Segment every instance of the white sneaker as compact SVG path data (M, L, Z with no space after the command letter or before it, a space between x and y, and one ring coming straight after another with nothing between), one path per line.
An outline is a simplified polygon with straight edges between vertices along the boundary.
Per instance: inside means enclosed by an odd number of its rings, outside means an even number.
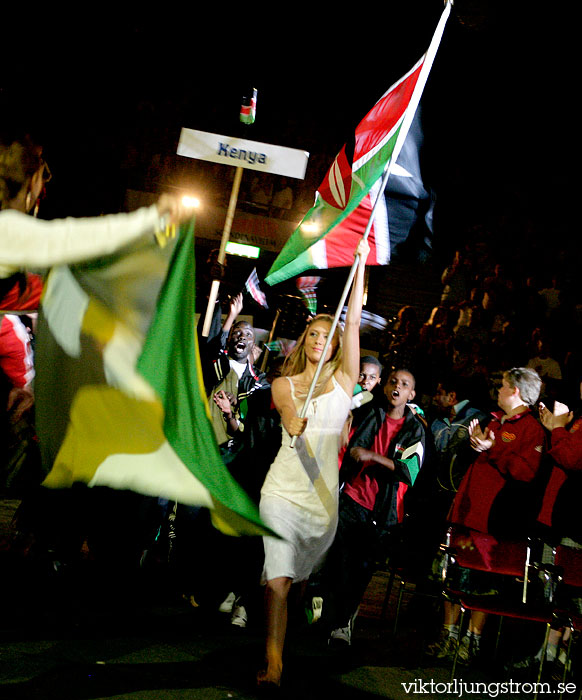
M231 624L238 627L242 628L246 627L248 618L246 610L244 606L234 604L231 620Z
M218 609L220 613L232 613L234 604L236 599L236 596L234 592L230 592L223 602L220 605Z
M346 627L338 628L332 631L328 640L329 645L339 643L347 646L351 645L351 641L355 620L359 612L359 605L353 614L350 618Z
M328 644L339 643L347 645L351 645L351 627L349 624L348 626L336 629L331 632L328 642Z
M306 611L309 624L312 624L318 621L321 617L322 613L323 601L323 597L316 596L311 599L311 608Z

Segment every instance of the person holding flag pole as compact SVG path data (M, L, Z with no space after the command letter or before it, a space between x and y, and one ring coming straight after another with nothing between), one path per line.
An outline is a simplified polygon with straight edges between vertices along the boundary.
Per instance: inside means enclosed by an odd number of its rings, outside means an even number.
M273 383L272 392L275 405L281 416L284 429L282 446L266 477L261 493L260 516L282 539L264 537L265 555L263 579L266 584L267 631L265 668L257 674L259 687L278 687L281 682L283 651L287 622L287 600L292 582L304 581L320 566L334 538L338 516L338 468L339 434L347 417L359 369L359 329L363 296L365 266L370 250L368 240L376 212L382 210L384 193L392 167L399 155L414 117L450 12L452 0L446 0L445 7L428 50L422 59L386 93L356 131L355 145L351 150L344 147L332 165L318 193L316 203L287 243L264 280L272 285L308 269L328 266L320 263L321 243L356 211L362 210L365 226L350 273L334 318L317 316L311 321L284 365L282 376ZM354 280L354 286L348 307L342 361L337 360L340 343L337 328L345 300ZM301 227L312 218L318 225L319 234L314 237Z
M377 142L369 152L361 154L360 161L374 164L368 174L369 182L353 200L360 201L366 191L370 200L371 208L363 233L363 239L367 240L370 236L376 215L385 209L384 194L390 175L404 144L415 115L450 13L452 0L445 0L445 7L427 51L410 72L385 94L384 98L390 97L380 112L373 117L373 125L378 132L375 138ZM348 211L347 202L343 206L343 210L325 205L328 216L323 216L324 211L318 214L328 223L319 237L306 243L303 239L301 223L273 264L265 280L269 284L277 283L312 266L294 247L307 245L307 249L316 242L321 240L335 227L340 226ZM328 343L333 335L350 288L357 266L357 260L353 264L334 318ZM319 189L329 186L335 191L339 186L338 173L345 165L340 165L342 150ZM321 367L320 363L305 403L301 418L305 416ZM304 223L312 215L317 213L318 203L304 218ZM295 267L286 263L289 254L295 261ZM352 167L348 167L349 175L343 178L353 179ZM377 163L385 163L379 172ZM292 252L286 254L287 246ZM356 135L356 139L367 140ZM371 112L362 125L370 118ZM330 186L330 178L335 182ZM403 92L398 95L398 88ZM371 122L366 128L372 127Z
M360 365L359 335L366 261L369 254L369 244L364 236L356 249L353 270L354 285L350 296L343 334L335 319L327 315L318 315L310 321L284 365L281 376L272 383L272 396L284 428L281 448L269 470L261 491L260 507L261 519L282 538L264 537L265 558L262 578L266 585L265 597L267 621L266 650L266 667L257 674L258 687L278 687L281 681L284 642L287 624L287 601L292 583L306 581L312 572L321 566L326 553L334 538L338 515L338 471L337 458L342 430L348 415Z

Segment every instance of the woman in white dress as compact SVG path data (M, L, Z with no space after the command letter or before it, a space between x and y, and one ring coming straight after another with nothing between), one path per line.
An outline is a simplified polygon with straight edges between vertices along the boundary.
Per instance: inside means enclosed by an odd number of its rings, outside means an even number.
M311 573L320 567L335 535L338 509L338 455L341 433L348 415L352 396L359 375L360 361L359 336L364 283L365 264L369 253L369 243L361 239L356 252L359 259L348 306L343 334L337 327L305 418L299 418L334 319L326 315L319 315L312 319L283 367L282 375L273 382L272 395L284 428L281 448L267 475L261 493L260 508L261 518L283 538L264 537L265 555L263 579L266 583L267 634L266 639L266 668L257 674L258 686L279 686L283 665L282 658L287 622L287 600L292 583L306 581ZM296 440L295 447L290 447L293 436Z

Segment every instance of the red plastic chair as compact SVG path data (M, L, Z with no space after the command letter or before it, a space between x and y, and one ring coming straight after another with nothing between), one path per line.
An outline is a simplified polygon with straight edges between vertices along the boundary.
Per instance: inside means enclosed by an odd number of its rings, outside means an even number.
M504 617L544 623L546 627L544 650L538 672L538 681L540 680L550 627L553 619L553 609L551 603L531 603L529 593L530 573L542 567L535 560L533 552L534 540L500 540L491 535L453 526L448 530L446 543L442 547L447 559L443 572L443 593L448 600L459 605L461 609L459 628L463 630L463 625L467 611L475 611L491 614L499 617L499 626L495 647L497 653L501 630L501 625ZM456 589L450 581L451 566L501 575L521 582L513 597L500 599L496 596L469 594ZM457 647L451 672L451 680L455 676L459 647Z
M561 577L561 585L574 589L574 591L568 591L578 597L582 597L582 550L576 549L562 545L558 545L555 550L555 565L559 569ZM575 636L582 631L582 615L575 611L561 608L559 613L564 623L564 626L570 628L570 636L567 647L566 661L564 665L564 669L562 681L565 682L569 666Z

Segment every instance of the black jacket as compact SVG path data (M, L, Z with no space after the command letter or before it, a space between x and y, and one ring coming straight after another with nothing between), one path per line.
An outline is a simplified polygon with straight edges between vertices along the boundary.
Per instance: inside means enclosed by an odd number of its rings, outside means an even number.
M384 530L399 522L397 507L398 484L402 483L409 487L413 485L423 463L426 439L424 419L407 405L405 409L405 420L396 437L392 441L386 456L395 462L395 471L390 471L379 465L374 472L379 488L372 517L377 526ZM340 468L340 490L360 472L361 465L350 456L350 449L359 446L370 448L385 419L388 406L384 396L363 406L359 420L359 424L350 441Z

